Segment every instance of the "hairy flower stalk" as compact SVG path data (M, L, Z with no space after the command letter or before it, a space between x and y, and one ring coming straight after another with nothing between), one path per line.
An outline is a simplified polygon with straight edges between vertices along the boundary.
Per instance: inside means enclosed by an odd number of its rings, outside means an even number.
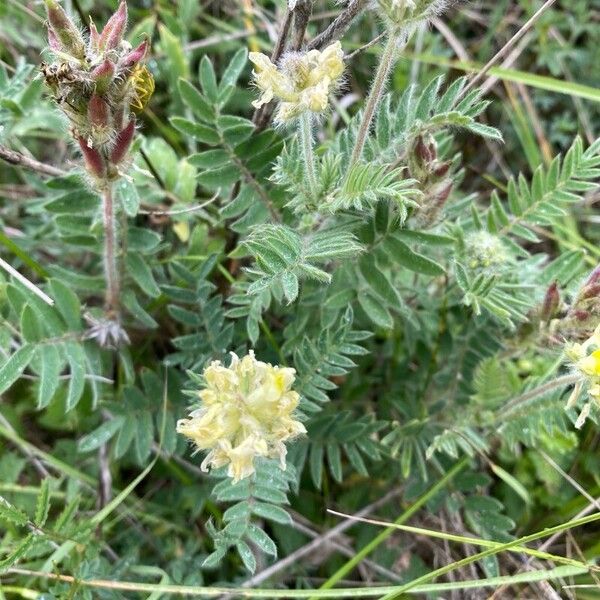
M112 185L108 184L102 195L103 205L104 247L104 266L106 278L106 308L107 316L112 320L118 320L119 314L120 279L116 256L117 234L116 227Z
M380 59L371 87L355 142L349 165L348 170L359 161L362 155L372 122L378 106L385 91L385 87L392 67L394 65L399 48L398 33L396 30L391 30L388 34L386 44L382 53ZM401 44L403 48L407 41L405 41Z
M299 139L303 155L306 177L310 195L312 200L316 199L318 186L315 168L315 162L313 148L312 117L310 113L306 112L300 116L298 123L299 135Z
M348 168L348 172L361 158L369 133L373 119L385 91L390 72L398 55L406 46L418 26L443 11L446 5L446 0L373 0L373 8L382 18L386 25L387 31L387 38L369 93Z
M306 432L302 423L292 418L299 401L299 394L291 389L295 376L294 369L276 366L258 361L251 350L242 360L232 353L232 360L228 369L218 361L213 361L203 374L206 387L197 393L203 404L186 419L181 419L177 424L177 431L192 440L200 451L209 450L201 465L202 470L227 466L229 476L236 482L255 473L255 459L259 457L279 458L281 468L285 470L286 442Z
M113 196L114 182L123 176L136 128L135 112L143 109L154 89L152 76L142 64L148 50L147 40L134 49L124 38L127 22L127 3L123 0L100 34L91 20L87 43L76 25L55 0L45 0L47 10L49 46L56 60L50 64L42 64L41 69L48 87L58 105L70 122L70 132L79 146L91 184L101 196L104 234L103 259L106 279L105 318L94 325L92 334L103 344L116 344L127 341L127 336L120 324L120 281L117 263L118 247L115 207Z

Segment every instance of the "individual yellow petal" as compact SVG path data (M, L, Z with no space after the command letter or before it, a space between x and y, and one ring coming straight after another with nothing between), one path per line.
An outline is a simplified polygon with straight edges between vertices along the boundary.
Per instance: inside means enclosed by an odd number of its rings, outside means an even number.
M600 376L600 350L596 350L589 355L585 357L580 359L576 364L577 368L583 373L589 376Z
M320 75L328 77L332 81L337 80L342 74L344 70L343 53L340 42L336 41L323 50L320 57L318 70Z
M328 106L329 89L330 79L325 77L313 86L301 92L300 99L301 104L309 110L313 112L322 112L326 110Z

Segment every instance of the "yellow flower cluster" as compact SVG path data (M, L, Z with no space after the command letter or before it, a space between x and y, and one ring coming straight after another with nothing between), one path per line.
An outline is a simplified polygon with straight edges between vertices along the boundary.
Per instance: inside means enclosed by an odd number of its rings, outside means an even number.
M304 425L292 417L299 401L299 394L291 389L295 376L295 370L258 361L252 351L241 359L232 352L232 362L228 368L219 361L214 361L203 372L206 388L198 392L203 404L191 413L189 418L177 421L177 431L192 440L199 450L209 450L200 467L206 472L209 467L216 468L228 465L228 475L236 482L255 473L254 461L256 457L280 458L281 469L285 469L286 441L306 432Z
M583 390L585 388L590 399L584 406L578 418L575 426L579 428L583 425L591 409L593 401L600 407L600 324L594 332L583 344L575 343L568 343L565 348L565 354L570 361L574 371L580 378L576 383L567 403L567 409L575 405Z
M255 67L253 75L255 83L262 93L259 99L253 102L253 107L258 108L274 99L281 101L276 117L278 122L285 122L307 111L322 112L327 109L329 93L339 80L344 70L343 55L340 42L336 41L322 51L314 50L304 53L291 53L284 56L278 68L265 54L250 51L249 58Z

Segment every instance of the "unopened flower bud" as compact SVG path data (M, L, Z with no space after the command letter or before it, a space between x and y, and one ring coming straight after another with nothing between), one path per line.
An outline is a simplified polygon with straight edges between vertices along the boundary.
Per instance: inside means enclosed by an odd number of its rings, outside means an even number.
M476 271L491 273L498 269L507 261L508 257L504 244L501 238L484 230L480 230L469 233L465 237L465 249L467 262L467 266Z
M590 274L585 282L582 286L580 291L578 300L582 300L586 299L593 298L599 295L600 291L600 266L598 266Z
M51 28L48 28L48 44L51 50L57 52L58 52L62 51L62 47L59 41L54 32Z
M136 65L145 58L149 45L148 41L146 39L141 43L134 49L126 55L123 58L120 63L120 66L125 69L130 69Z
M82 60L85 56L85 46L82 34L60 5L54 0L45 0L49 24L61 46L63 51L69 53L74 57Z
M415 146L415 152L418 158L424 163L431 163L436 157L435 147L431 144L426 144L421 136L419 136L416 141Z
M449 197L453 187L453 181L448 179L441 182L437 188L435 192L435 206L438 210L445 204Z
M108 50L116 48L122 40L127 23L127 6L125 0L122 0L116 12L111 17L105 26L100 36L99 45L101 49Z
M94 52L98 52L100 48L100 36L97 29L95 24L90 15L89 24L89 33L90 39L89 37L90 49Z
M588 284L582 289L581 296L582 299L587 299L594 298L600 296L600 282L598 283Z
M98 128L104 128L108 127L110 119L110 113L108 104L105 99L97 94L93 94L88 105L88 117L92 126Z
M92 77L96 85L96 93L102 94L106 91L112 82L115 74L115 65L107 59L92 71Z
M135 118L133 117L122 131L118 135L111 153L111 162L116 165L122 161L126 155L130 147L135 131Z
M541 319L544 321L548 321L556 315L560 304L560 295L558 289L558 285L555 280L549 287L546 292L543 303L541 313Z
M88 141L79 135L77 139L83 155L87 169L92 175L99 179L104 178L106 170L104 159L97 149L88 145Z
M434 165L433 170L433 174L437 177L443 177L447 174L449 170L451 165L451 161L445 161L443 162L438 162Z
M589 276L585 284L586 286L591 284L600 283L600 266L599 264L592 272Z

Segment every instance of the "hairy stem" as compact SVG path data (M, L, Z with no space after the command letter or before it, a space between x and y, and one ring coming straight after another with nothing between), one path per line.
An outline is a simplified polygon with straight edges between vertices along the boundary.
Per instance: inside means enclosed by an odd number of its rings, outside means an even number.
M120 308L119 304L120 296L120 279L116 256L117 239L113 191L113 186L109 182L102 193L103 213L104 241L104 265L106 282L105 309L107 316L112 320L119 320L120 314Z
M397 30L391 30L388 34L388 38L382 54L380 60L369 94L365 107L362 119L349 165L348 170L357 162L360 160L372 122L374 116L385 89L386 83L391 69L396 59L399 34Z
M305 166L305 171L310 195L312 200L316 199L318 186L315 168L315 162L313 149L312 118L310 112L305 112L300 116L299 123L299 139Z

